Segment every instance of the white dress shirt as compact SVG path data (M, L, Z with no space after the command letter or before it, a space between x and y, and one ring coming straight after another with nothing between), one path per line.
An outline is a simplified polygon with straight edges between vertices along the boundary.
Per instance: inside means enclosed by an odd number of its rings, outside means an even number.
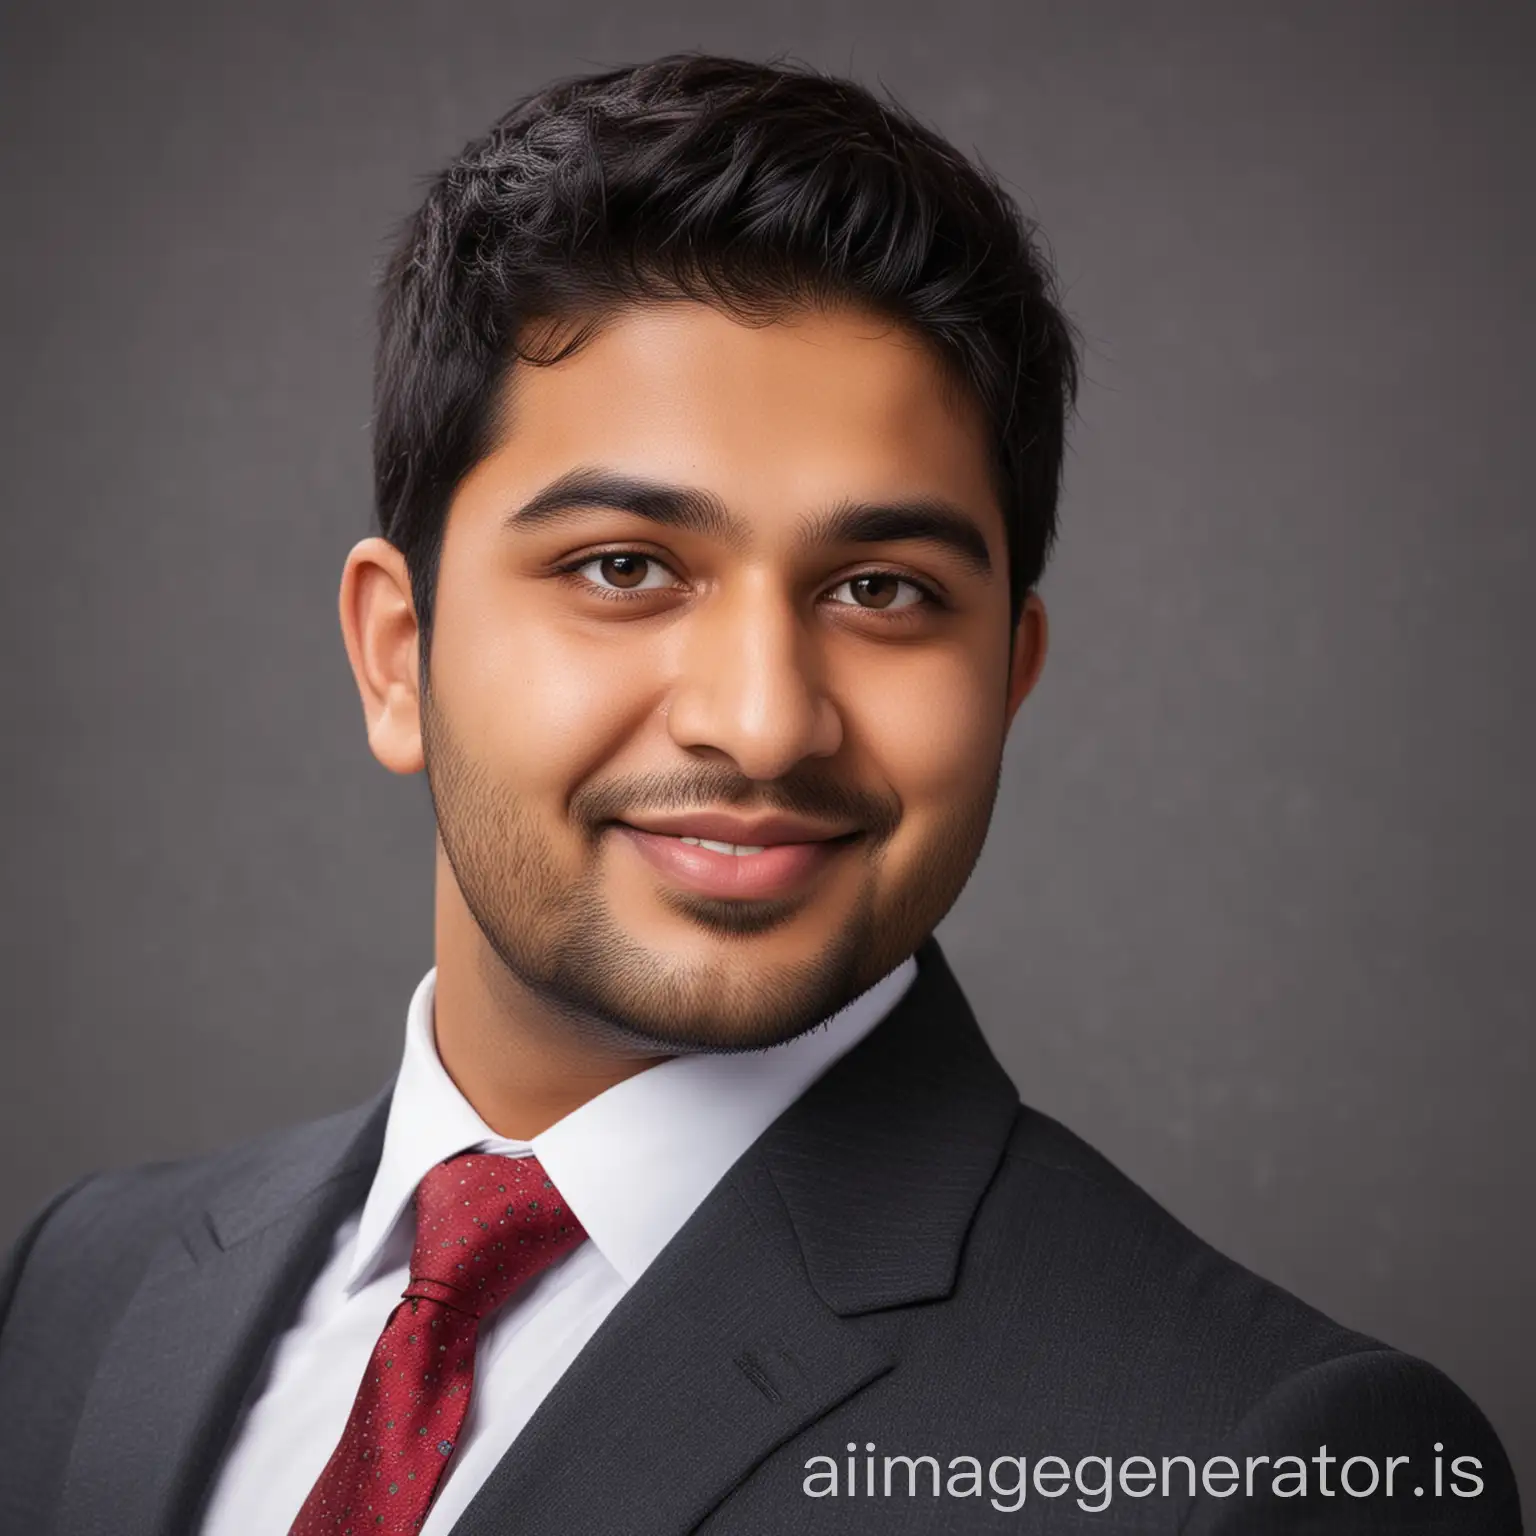
M374 1346L407 1282L414 1235L411 1201L417 1183L437 1162L469 1149L515 1157L535 1155L589 1237L480 1325L470 1405L458 1441L420 1536L445 1536L547 1394L628 1288L634 1284L739 1156L808 1086L887 1015L918 973L911 957L823 1024L783 1045L757 1052L676 1056L617 1083L526 1143L495 1136L457 1089L437 1056L433 1027L434 969L418 985L408 1011L404 1053L388 1116L381 1159L364 1205L337 1229L328 1258L291 1325L273 1344L216 1480L202 1526L202 1536L284 1536L339 1440Z

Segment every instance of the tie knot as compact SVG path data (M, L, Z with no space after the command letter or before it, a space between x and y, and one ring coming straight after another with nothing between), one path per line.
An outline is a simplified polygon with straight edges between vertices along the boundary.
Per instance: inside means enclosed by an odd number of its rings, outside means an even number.
M524 1284L580 1242L586 1235L535 1158L472 1153L459 1155L435 1166L422 1180L415 1193L416 1235L406 1296L435 1300L480 1318L486 1316Z

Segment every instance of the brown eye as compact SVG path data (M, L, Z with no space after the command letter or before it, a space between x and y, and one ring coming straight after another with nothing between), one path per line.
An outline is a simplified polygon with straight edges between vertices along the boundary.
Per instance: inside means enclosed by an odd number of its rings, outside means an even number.
M833 591L838 594L848 592L852 602L838 598L843 606L857 606L869 610L899 610L921 605L930 600L927 593L914 581L889 573L874 572L851 578L841 583Z
M857 602L862 606L877 608L887 607L895 598L900 584L897 578L886 575L871 575L855 578L851 583L851 589Z
M631 588L640 586L648 572L650 563L643 555L629 554L616 554L603 557L599 563L602 576L611 585L621 588Z
M617 551L587 559L574 569L575 573L597 590L613 593L663 590L675 582L666 566L658 559L643 553L631 551Z

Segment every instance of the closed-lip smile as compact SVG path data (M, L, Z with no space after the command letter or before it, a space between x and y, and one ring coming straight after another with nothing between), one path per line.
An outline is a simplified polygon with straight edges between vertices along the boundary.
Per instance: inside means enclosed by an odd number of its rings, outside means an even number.
M750 817L723 812L686 811L624 818L619 824L641 832L664 836L764 848L777 845L833 842L856 835L858 828L818 823L807 819L780 814Z
M668 885L719 899L752 900L784 899L806 890L819 874L860 838L860 829L833 826L787 815L749 816L703 811L641 816L612 823L613 829Z

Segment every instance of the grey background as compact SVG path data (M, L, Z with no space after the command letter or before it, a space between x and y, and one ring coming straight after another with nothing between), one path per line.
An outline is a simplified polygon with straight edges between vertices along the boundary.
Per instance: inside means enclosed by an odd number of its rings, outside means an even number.
M1057 557L1044 584L1055 644L1042 684L1019 720L989 851L941 936L1024 1097L1075 1126L1209 1240L1333 1314L1443 1365L1483 1404L1536 1489L1532 1095L1533 736L1527 666L1533 545L1525 471L1532 388L1531 8L1513 4L808 3L271 3L241 7L84 0L5 12L0 107L3 352L3 1078L0 1082L0 1237L49 1192L86 1169L193 1152L358 1100L393 1070L409 990L430 961L430 810L421 780L393 780L370 759L333 609L343 555L368 529L367 429L372 269L427 173L521 93L556 75L694 46L761 57L783 50L892 89L963 146L979 148L1045 224L1090 351Z

